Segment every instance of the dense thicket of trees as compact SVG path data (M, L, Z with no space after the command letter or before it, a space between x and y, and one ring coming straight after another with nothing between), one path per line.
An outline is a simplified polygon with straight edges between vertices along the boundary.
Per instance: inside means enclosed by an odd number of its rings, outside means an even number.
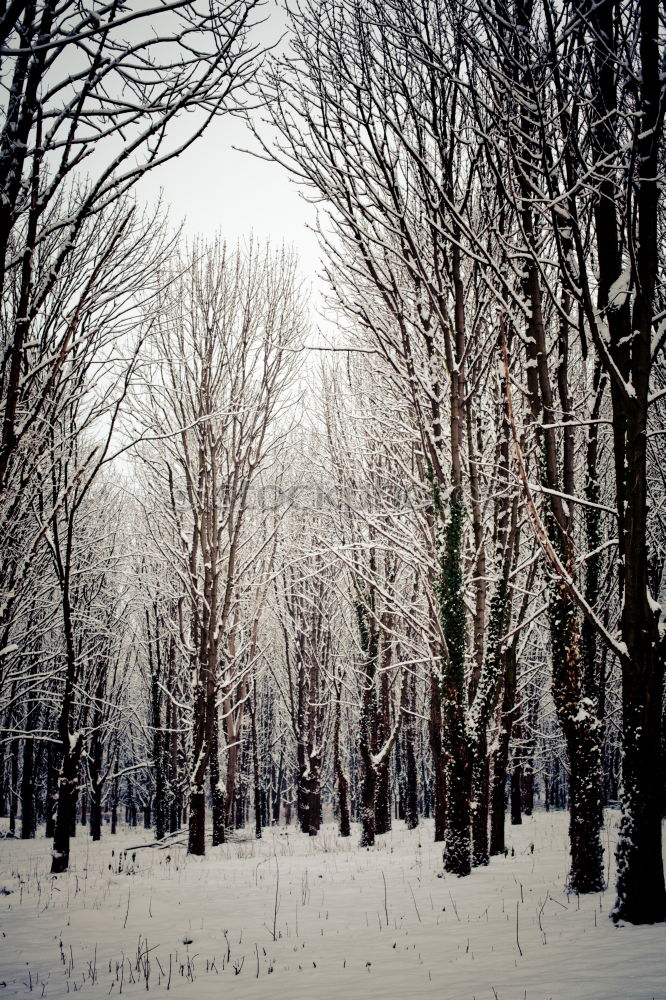
M399 818L412 828L432 816L446 871L463 877L505 849L505 813L516 824L538 806L570 809L570 889L590 893L604 886L603 807L622 802L615 919L641 923L666 919L661 851L664 628L664 209L663 11L656 2L517 0L492 5L435 0L306 0L290 16L290 45L254 80L269 119L254 131L264 149L296 176L319 205L325 274L339 329L337 348L301 369L309 322L293 254L249 241L245 247L170 239L160 214L141 213L126 194L141 172L176 153L167 128L177 112L197 106L201 128L247 84L255 63L247 31L252 5L164 4L163 36L130 6L11 5L1 20L8 85L0 159L3 339L1 451L0 809L14 835L33 836L40 821L54 839L53 871L65 871L77 821L99 839L105 822L144 822L161 839L186 827L189 852L206 852L208 806L215 846L235 827L293 822L314 837L328 814L369 848ZM82 70L59 83L58 66L71 49Z

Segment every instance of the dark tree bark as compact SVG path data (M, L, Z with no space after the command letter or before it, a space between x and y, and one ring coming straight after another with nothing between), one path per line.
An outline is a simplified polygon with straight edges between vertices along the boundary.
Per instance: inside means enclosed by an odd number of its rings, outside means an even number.
M154 634L152 634L149 610L146 608L146 625L147 629L149 666L151 671L151 708L153 732L153 749L155 793L154 798L155 836L159 841L166 835L166 782L165 767L167 762L165 749L166 737L162 722L162 693L160 687L162 671L161 642L159 632L159 619L156 602L153 607L155 626Z
M531 816L534 809L534 781L533 760L529 758L524 762L521 789L521 800L522 810L525 816Z
M309 782L310 778L309 765L307 754L307 746L300 740L297 749L298 768L297 771L297 794L296 799L297 815L300 826L303 833L308 833L309 829L309 813L310 797Z
M203 856L205 852L205 794L203 788L197 787L191 790L189 800L188 854Z
M103 783L91 774L90 805L90 813L89 818L91 839L98 842L101 838L102 824L102 802L103 798L102 793Z
M49 742L47 753L45 811L46 815L45 830L45 836L50 839L53 837L55 826L55 815L57 796L57 783L59 771L58 760L58 751L54 745Z
M492 755L493 768L491 799L490 847L490 855L494 856L505 853L505 793L510 741L514 720L517 675L515 646L511 645L502 652L503 672L503 692L496 745Z
M362 687L361 716L359 722L359 756L362 768L360 792L361 847L369 847L375 844L376 824L375 802L376 788L376 770L373 758L374 737L374 724L376 715L375 690L375 681L379 648L379 636L374 613L373 599L371 595L364 600L359 599L355 605L363 658L361 666L361 681Z
M663 145L665 108L660 47L660 3L656 0L642 0L639 6L640 89L639 93L640 129L635 142L636 183L634 213L636 232L631 234L636 287L631 324L611 346L624 379L632 388L632 395L622 391L617 379L611 382L616 415L624 417L625 435L616 427L615 445L619 526L624 569L621 629L626 655L621 656L623 717L622 816L617 851L618 883L613 918L634 923L651 923L666 920L666 896L661 839L661 741L660 734L666 642L659 629L659 612L650 600L647 533L648 499L647 446L651 367L656 358L652 351L658 261L663 233L659 231L660 155ZM615 90L606 44L612 41L612 20L605 10L598 12L597 56L603 100L612 100ZM600 263L604 248L598 233Z
M377 765L375 799L375 834L385 834L391 830L391 821L390 754L384 754L381 762ZM390 692L388 668L390 661L390 653L386 648L389 643L382 643L384 650L382 657L382 665L383 671L380 675L379 684L379 696L377 708L377 716L374 728L375 732L375 752L381 748L390 738L391 730L390 707Z
M7 814L8 787L6 773L6 744L0 741L0 817L5 818Z
M102 709L104 689L104 678L102 674L98 680L95 707L93 717L93 730L90 737L87 763L90 786L90 831L93 842L101 840L103 789L105 778L102 772L104 751L102 735Z
M273 789L272 818L273 825L279 825L280 819L280 812L283 794L284 774L284 750L281 748L279 762L276 773L275 782Z
M519 757L514 756L511 773L510 794L510 803L511 825L522 825L522 777L523 773L522 764Z
M256 715L257 711L256 696L257 698L256 678L253 678L253 696L249 705L249 709L251 721L252 739L253 792L254 815L255 821L255 839L262 839L262 811L261 778L259 755L259 746ZM310 801L309 808L311 818L315 804ZM312 833L311 828L308 832Z
M446 821L446 765L442 742L442 723L441 690L440 682L434 671L431 674L430 697L429 738L434 770L433 785L434 838L435 842L441 842L445 839Z
M58 725L62 758L57 793L51 872L55 874L66 871L69 864L69 847L72 819L75 812L78 789L78 777L79 763L83 747L83 733L74 734L71 730L75 684L78 676L78 665L74 637L74 630L70 592L70 580L74 526L74 512L70 512L67 522L66 540L64 556L58 540L55 547L56 564L61 590L66 667L65 686L61 704ZM54 535L57 539L57 523L55 518L53 524Z
M362 772L360 792L360 818L362 828L360 842L360 847L369 847L374 845L376 832L375 819L376 772L372 762L372 754L367 723L362 722L361 734L359 741L359 753L362 764Z
M202 638L196 665L197 674L194 710L193 739L193 768L190 780L188 853L199 856L205 855L205 799L204 782L210 759L214 720L216 712L217 642L216 636L217 622L213 622L212 615L206 610L201 627ZM216 588L216 582L207 568L205 574L205 609L216 606L213 594Z
M34 754L34 740L28 736L24 741L22 768L21 795L21 811L22 815L21 832L21 839L30 839L34 837L36 828L35 793ZM29 730L32 727L28 724L25 728Z
M349 794L349 782L342 761L340 751L340 731L342 708L342 686L340 683L335 690L336 695L334 728L333 737L333 754L334 770L337 787L339 819L339 832L341 837L347 837L351 836L350 821Z
M215 709L211 737L211 751L209 769L210 786L212 807L212 846L217 846L225 842L225 793L221 778L219 758L219 716Z
M418 777L415 748L415 730L413 713L416 705L416 678L411 674L404 688L407 713L403 718L401 746L403 750L404 766L403 786L404 802L404 818L407 829L415 829L419 824L418 807Z
M178 730L180 722L180 714L176 706L167 701L167 729L169 733L169 832L174 833L179 829L183 820L182 793L179 764L179 745Z
M321 762L318 754L312 753L309 759L310 776L308 783L308 803L307 807L308 827L307 831L310 836L316 836L319 830L321 823Z
M442 561L440 591L441 619L447 646L443 669L443 693L444 750L447 758L446 781L447 802L444 865L446 872L460 876L468 875L471 870L471 818L472 762L466 728L465 711L466 692L464 675L466 642L466 614L462 573L463 501L458 487L451 500ZM453 392L451 398L457 402L457 393Z
M475 867L489 864L489 834L488 830L489 816L490 775L487 739L485 725L478 743L474 750L472 773L473 800L472 805L472 862Z
M13 838L16 834L16 822L18 810L19 796L19 760L20 744L18 739L12 739L9 744L9 833Z
M232 829L235 825L235 816L236 788L237 784L240 746L236 740L233 744L227 746L227 764L225 794L226 810L226 825Z
M119 780L117 776L112 780L111 797L111 835L117 835L118 815L119 793Z
M57 804L53 841L51 873L56 874L67 871L69 864L71 817L74 812L78 785L78 765L82 741L82 735L73 740L69 752L64 753L58 781Z
M236 829L242 829L246 826L247 820L247 802L250 749L250 741L244 740L241 753L239 756L239 763L236 787L236 793L233 824Z

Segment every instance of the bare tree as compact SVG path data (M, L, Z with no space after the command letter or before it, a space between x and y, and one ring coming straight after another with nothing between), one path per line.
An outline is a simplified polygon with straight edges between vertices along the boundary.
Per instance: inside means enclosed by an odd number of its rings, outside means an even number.
M229 674L229 665L239 667L238 628L242 624L238 589L247 566L255 556L254 541L245 524L255 478L279 438L273 426L292 378L293 356L283 349L299 334L303 323L292 255L251 246L245 251L230 251L220 242L211 246L195 245L188 258L173 261L173 276L159 300L155 331L144 359L145 384L137 398L136 414L143 427L139 453L144 467L153 515L160 511L152 531L162 557L172 565L180 580L179 643L192 669L192 741L190 751L189 851L201 855L205 849L205 776L217 743L219 697L228 726L233 719L234 703L245 705L249 676L245 669Z

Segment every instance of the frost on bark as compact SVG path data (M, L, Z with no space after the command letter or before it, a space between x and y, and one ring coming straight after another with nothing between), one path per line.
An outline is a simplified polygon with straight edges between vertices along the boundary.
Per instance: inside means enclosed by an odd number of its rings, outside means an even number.
M390 739L391 730L389 679L388 668L390 664L390 642L382 641L382 672L379 679L379 696L377 706L374 743L375 749L379 749ZM390 754L386 753L380 763L376 765L377 772L375 797L376 829L376 834L385 834L391 830L391 763Z
M404 801L404 818L407 829L415 829L419 824L418 803L418 776L416 759L414 713L415 709L415 697L416 679L411 674L404 685L404 696L408 713L403 717L401 744L403 751L404 777L403 787Z
M340 739L340 734L342 711L342 685L338 684L335 688L335 698L333 744L333 755L334 771L337 789L337 797L339 816L339 833L341 837L349 837L351 833L350 824L349 783L341 756Z
M217 846L225 842L225 801L224 786L221 779L219 756L219 717L216 709L213 721L211 754L210 761L210 786L212 810L212 846Z
M498 731L492 754L491 815L489 852L491 856L503 854L505 850L505 795L506 779L509 756L509 746L512 732L515 709L517 671L515 645L512 644L502 652L501 660L502 668L502 699L499 712Z
M666 649L663 609L651 595L651 586L656 593L658 576L648 548L648 442L651 377L664 348L663 332L655 345L658 269L663 250L663 212L658 211L663 184L664 101L663 56L660 52L660 4L655 0L647 0L637 5L640 59L638 109L640 120L632 151L635 231L629 234L635 251L633 263L636 291L629 326L616 324L611 333L613 357L631 394L626 392L617 377L611 379L616 420L615 448L620 549L623 558L621 631L626 654L621 655L623 726L622 777L622 816L617 851L618 879L613 918L641 924L666 920L666 896L661 839L661 717ZM614 67L606 52L613 39L612 23L607 19L598 25L596 54L603 97L607 103L615 96ZM616 269L603 276L606 296L608 280L617 278L617 262L604 252L599 233L599 260Z
M446 871L459 876L468 875L471 870L471 760L466 729L465 706L465 691L466 615L462 568L462 551L464 504L461 495L456 491L451 499L448 520L441 545L441 566L438 584L438 594L441 622L446 645L442 674L443 749L447 759L446 784L447 797L444 866ZM441 502L437 497L436 506L441 509Z
M430 680L430 712L428 726L429 742L433 763L433 786L434 838L435 842L443 842L445 838L446 824L446 760L443 749L442 718L442 696L440 672L432 666ZM436 662L441 657L437 656Z
M376 783L376 771L373 760L375 705L375 679L377 667L379 637L376 622L373 615L374 607L358 599L355 607L360 640L362 661L361 666L361 713L359 723L359 754L362 766L360 794L360 808L361 830L360 847L374 846L376 830L375 805Z

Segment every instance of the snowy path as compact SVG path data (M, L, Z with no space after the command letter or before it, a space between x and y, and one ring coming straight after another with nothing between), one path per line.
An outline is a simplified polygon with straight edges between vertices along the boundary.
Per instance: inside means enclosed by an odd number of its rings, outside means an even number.
M465 880L441 876L441 853L428 824L410 833L400 824L370 852L338 838L329 826L313 841L291 830L266 831L263 842L243 841L212 850L206 859L185 858L182 848L141 850L122 858L122 848L143 842L145 834L134 831L95 845L78 836L71 873L51 878L47 841L0 842L0 914L0 997L42 997L57 1000L75 992L83 998L156 995L178 998L292 998L306 1000L430 998L449 1000L656 1000L666 999L666 926L615 928L608 919L613 891L585 898L567 897L562 888L566 872L566 815L541 813L507 832L516 855L497 859ZM606 843L612 844L617 815L607 817Z

